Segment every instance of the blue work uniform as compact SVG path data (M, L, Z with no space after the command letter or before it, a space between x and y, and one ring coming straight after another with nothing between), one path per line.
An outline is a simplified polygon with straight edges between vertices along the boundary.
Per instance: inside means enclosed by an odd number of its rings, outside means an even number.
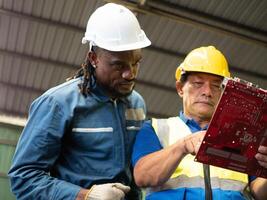
M135 91L126 97L113 100L104 94L103 89L99 86L95 84L89 95L85 96L79 92L78 84L81 83L81 78L77 78L50 89L32 103L30 110L28 121L20 137L9 174L11 186L13 192L19 200L34 199L67 200L74 200L81 188L89 188L93 185L114 182L120 182L133 188L126 199L134 199L138 191L133 182L130 162L133 144L137 133L145 119L145 106L143 98Z

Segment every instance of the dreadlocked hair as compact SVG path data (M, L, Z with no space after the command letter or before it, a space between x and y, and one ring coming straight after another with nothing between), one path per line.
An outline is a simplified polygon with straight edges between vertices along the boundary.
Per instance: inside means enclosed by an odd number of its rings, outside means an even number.
M82 95L87 96L90 92L91 89L94 85L93 79L92 78L94 77L94 73L95 69L90 62L88 57L87 55L85 61L81 64L81 68L71 77L66 80L68 81L79 77L83 77L82 82L78 84L79 89L82 94Z

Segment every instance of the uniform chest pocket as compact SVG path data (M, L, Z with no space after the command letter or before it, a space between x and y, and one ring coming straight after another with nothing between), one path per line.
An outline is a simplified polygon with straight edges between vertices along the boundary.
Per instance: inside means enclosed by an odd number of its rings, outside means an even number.
M73 149L83 158L83 162L87 165L88 174L92 173L99 174L107 173L111 170L106 163L112 163L114 159L114 132L112 127L106 126L108 127L96 127L72 128L72 139Z
M74 128L72 129L73 137L75 144L73 145L76 145L82 149L86 150L88 152L102 152L113 147L113 128L111 127L89 127L85 128Z

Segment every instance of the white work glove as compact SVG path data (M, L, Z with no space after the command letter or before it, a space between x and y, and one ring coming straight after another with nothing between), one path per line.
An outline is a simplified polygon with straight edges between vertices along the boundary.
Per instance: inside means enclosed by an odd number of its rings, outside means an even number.
M130 191L130 187L128 186L126 186L120 183L107 183L109 184L104 184L96 185L92 186L92 187L88 195L86 200L123 200L125 196L126 193Z

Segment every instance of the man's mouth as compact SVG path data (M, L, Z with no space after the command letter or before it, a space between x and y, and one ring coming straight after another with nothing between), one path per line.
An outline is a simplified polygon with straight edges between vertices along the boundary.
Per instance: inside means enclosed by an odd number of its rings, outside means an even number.
M214 106L215 105L211 102L207 101L198 101L195 103L205 104L210 106Z
M130 81L126 81L118 83L121 85L129 86L131 86L136 82L134 80Z

